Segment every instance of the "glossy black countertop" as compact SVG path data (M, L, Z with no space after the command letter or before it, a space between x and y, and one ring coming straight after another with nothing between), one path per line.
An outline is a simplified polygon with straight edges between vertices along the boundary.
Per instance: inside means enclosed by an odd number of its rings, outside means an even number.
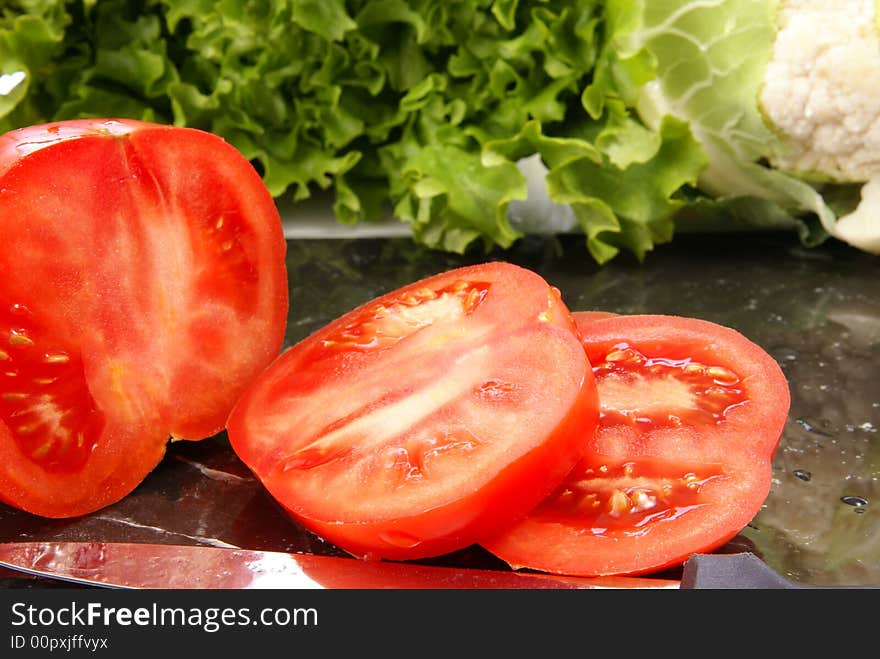
M380 294L425 276L477 261L503 259L534 269L559 289L571 310L601 309L621 313L660 313L693 316L733 327L763 347L778 361L789 381L792 398L788 422L774 460L772 489L762 509L730 546L751 549L785 577L813 585L880 585L880 323L880 259L832 241L818 248L804 248L790 235L683 235L650 253L642 264L625 255L600 268L590 259L581 236L529 237L508 251L460 256L427 250L404 237L288 240L288 265L291 305L286 341L290 345L344 312ZM172 443L163 462L131 495L102 511L70 520L44 520L0 504L0 541L48 540L119 541L197 544L344 555L286 518L231 450L224 434L199 442ZM504 569L495 558L476 547L434 560L443 564ZM0 573L0 587L21 585L21 579Z

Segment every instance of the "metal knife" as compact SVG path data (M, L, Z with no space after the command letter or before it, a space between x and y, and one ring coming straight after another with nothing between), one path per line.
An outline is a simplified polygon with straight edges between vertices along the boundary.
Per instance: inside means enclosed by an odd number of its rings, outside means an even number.
M379 561L367 561L350 558L214 547L129 543L78 542L0 542L0 566L42 577L90 586L137 589L514 589L680 588L679 580L644 577L605 577L587 578L483 569L471 569Z
M785 578L774 571L755 554L748 552L693 555L684 562L681 579L650 577L605 576L589 578L526 572L449 567L277 552L206 546L105 542L0 542L0 566L32 575L95 587L135 589L546 589L768 589L812 587Z

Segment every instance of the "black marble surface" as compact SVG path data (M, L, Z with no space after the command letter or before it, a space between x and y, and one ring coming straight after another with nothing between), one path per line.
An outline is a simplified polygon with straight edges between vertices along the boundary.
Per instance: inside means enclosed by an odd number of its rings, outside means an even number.
M482 260L505 259L535 270L560 289L571 310L601 309L623 313L668 313L698 317L734 327L765 348L780 363L790 383L792 401L789 418L775 459L773 487L761 511L726 550L751 548L783 576L813 585L880 585L880 324L880 259L834 242L812 249L801 247L791 235L734 235L682 236L650 253L643 264L625 256L599 268L587 254L581 236L527 238L508 251L460 256L426 250L405 238L288 241L288 264L291 298L287 343L293 343L337 316L379 294L436 272ZM71 520L43 520L0 504L0 541L47 540L90 540L199 544L342 555L338 548L325 544L287 518L233 453L222 434L199 443L175 442L158 468L127 498L101 511ZM499 561L478 548L469 548L430 562L504 570ZM53 584L22 580L11 573L0 573L0 587Z

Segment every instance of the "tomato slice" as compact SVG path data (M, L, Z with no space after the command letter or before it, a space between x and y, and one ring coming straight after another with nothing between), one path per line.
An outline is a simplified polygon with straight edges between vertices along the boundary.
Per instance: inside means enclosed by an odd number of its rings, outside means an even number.
M595 385L571 317L558 292L534 272L501 262L470 266L435 275L382 296L351 311L289 349L256 380L234 408L227 429L233 448L281 505L306 528L357 557L405 560L442 554L473 544L478 537L497 532L545 498L577 461L583 448L580 438L594 427L599 413Z
M257 173L240 153L216 136L199 131L125 120L78 120L24 128L0 137L0 357L0 501L45 517L68 517L97 510L129 493L162 458L168 438L197 440L221 432L231 407L249 380L277 356L283 343L288 303L284 238L277 208Z
M583 576L648 573L681 563L692 553L710 551L725 543L749 523L766 499L771 483L771 460L780 439L789 409L789 388L779 365L761 348L733 329L698 319L657 315L618 316L602 319L574 314L599 389L600 417L596 433L583 436L586 453L562 484L521 522L481 545L514 567Z
M602 310L584 310L571 313L579 329L588 324L599 320L603 320L617 316L618 314L613 312Z

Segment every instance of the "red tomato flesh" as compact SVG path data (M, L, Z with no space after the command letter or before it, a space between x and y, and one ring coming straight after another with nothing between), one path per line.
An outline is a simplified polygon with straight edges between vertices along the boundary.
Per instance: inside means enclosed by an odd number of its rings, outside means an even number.
M0 356L0 501L45 517L67 517L91 512L118 500L137 486L162 458L168 438L197 440L220 432L235 401L249 380L277 356L283 342L288 303L284 239L277 208L257 173L240 153L216 136L199 131L125 120L78 120L24 128L0 137Z
M586 450L581 460L554 493L511 529L481 544L513 567L584 576L647 573L681 563L692 553L710 551L727 542L750 522L765 500L771 484L771 461L780 438L789 410L789 388L779 365L762 349L736 331L699 319L654 315L619 316L602 319L574 313L599 391L600 417L596 432L582 437Z
M548 495L575 463L582 452L581 437L595 427L598 411L595 384L569 312L554 289L533 272L505 263L488 263L442 273L393 291L348 313L289 349L254 382L233 410L227 429L233 448L289 513L305 527L357 557L404 560L439 555L473 544L480 536L502 530Z

